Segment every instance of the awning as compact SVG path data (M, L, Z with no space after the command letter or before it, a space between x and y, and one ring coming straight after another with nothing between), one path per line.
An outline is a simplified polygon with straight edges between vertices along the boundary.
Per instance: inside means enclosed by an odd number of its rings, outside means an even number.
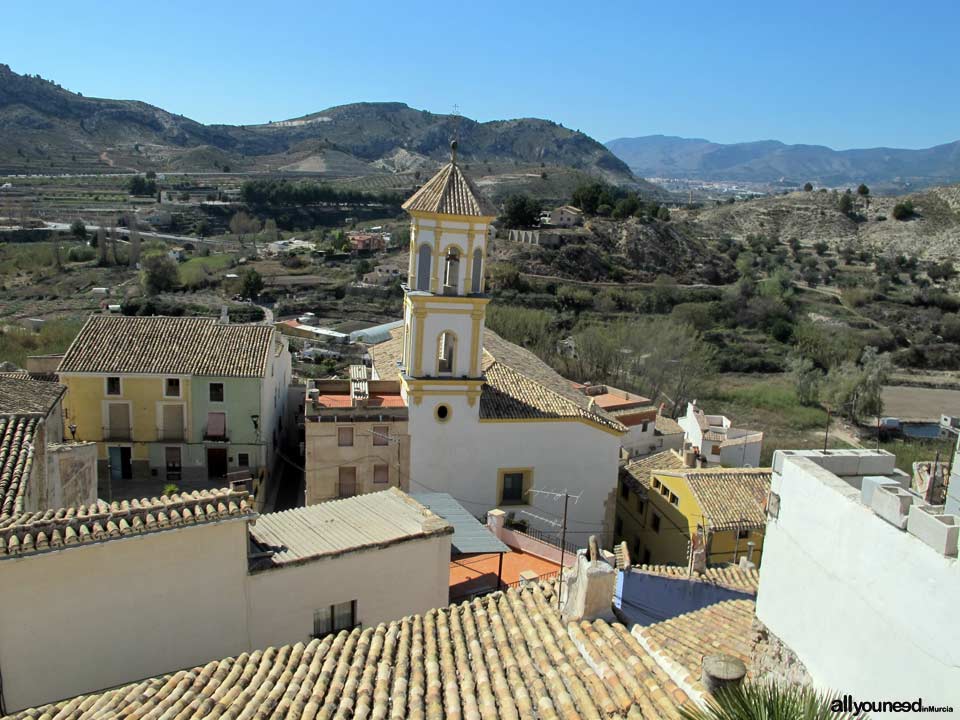
M457 554L500 553L512 552L510 548L503 543L487 528L472 515L452 496L446 493L412 493L411 497L454 526L454 534L452 540L452 553Z

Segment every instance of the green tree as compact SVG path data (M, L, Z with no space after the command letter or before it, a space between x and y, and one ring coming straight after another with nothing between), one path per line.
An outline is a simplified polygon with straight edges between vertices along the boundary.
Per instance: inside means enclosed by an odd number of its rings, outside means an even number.
M799 356L793 356L789 362L789 369L799 401L804 405L811 406L816 406L819 400L820 390L824 377L824 373L814 365L810 359Z
M516 228L529 227L537 224L541 208L539 202L524 194L515 194L508 197L505 202L501 222L508 228Z
M87 238L87 230L83 220L78 218L71 224L70 229L72 235L78 239L82 240Z
M857 194L862 197L865 198L869 196L870 192L869 187L862 183L857 187Z
M851 193L849 191L842 194L839 199L838 207L841 212L849 215L853 209L853 202Z
M177 286L179 280L177 263L172 259L168 253L162 251L158 252L154 251L141 257L141 283L145 293L153 295L168 291Z
M657 211L657 219L665 222L670 220L670 214L669 209L665 206L661 205Z
M891 367L889 358L879 355L877 349L869 346L864 352L860 363L845 362L831 369L826 378L821 393L821 400L831 411L841 415L852 422L858 423L869 417L883 415L882 389L890 375Z
M262 277L258 271L252 267L248 267L243 273L241 277L241 282L240 295L251 300L255 300L263 290L264 286L264 282Z
M806 182L804 186L803 185L803 190L806 192L812 192L814 188L811 182Z
M813 246L815 251L818 256L822 256L826 253L829 248L829 244L825 241L822 240L815 242Z

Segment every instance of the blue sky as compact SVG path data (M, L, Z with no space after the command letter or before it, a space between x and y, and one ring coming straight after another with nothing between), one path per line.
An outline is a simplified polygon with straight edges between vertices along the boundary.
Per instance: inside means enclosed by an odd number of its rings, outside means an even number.
M85 95L139 99L204 122L253 123L294 117L335 105L358 101L399 101L436 112L448 112L456 102L464 115L481 120L534 116L551 119L605 141L616 137L661 134L702 137L721 142L775 139L844 148L882 146L919 148L960 139L960 54L955 49L960 21L958 2L700 2L528 2L301 2L193 1L138 2L6 1L0 16L0 59L19 73L39 74Z

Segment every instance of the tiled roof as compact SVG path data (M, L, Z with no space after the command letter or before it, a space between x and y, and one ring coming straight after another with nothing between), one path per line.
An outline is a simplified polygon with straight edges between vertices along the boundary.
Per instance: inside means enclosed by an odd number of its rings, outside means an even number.
M679 718L678 706L690 701L624 626L601 621L562 624L549 590L534 586L521 591L510 590L373 627L341 632L323 639L252 652L168 675L14 714L13 718L57 718L61 720L97 720L116 717L198 718L203 717L284 718L410 718L482 720L641 718Z
M738 658L747 665L748 678L752 677L751 660L753 637L752 627L755 616L755 601L745 599L725 601L642 628L638 626L633 629L646 640L648 648L656 653L665 655L688 674L684 679L694 689L702 693L706 691L700 681L702 660L705 655L728 654Z
M651 472L655 470L671 470L682 469L684 465L682 455L672 450L668 450L633 460L624 465L623 481L633 492L642 494L649 490L651 479Z
M47 415L62 396L66 390L65 386L54 383L20 377L0 377L0 413L9 414L31 414L36 413Z
M23 511L25 493L32 469L34 453L34 438L41 419L37 416L0 415L0 522Z
M238 517L255 517L247 492L219 489L177 494L156 498L108 503L101 501L90 505L18 515L0 520L0 558L52 551L75 545L98 542L145 533L161 531L185 525L195 525Z
M496 210L471 181L455 163L448 163L443 167L402 205L403 210L466 216L475 216L492 217L497 214Z
M274 340L274 328L269 325L220 324L212 318L156 317L132 317L101 315L91 315L67 351L59 367L59 373L113 373L186 374L213 376L258 377L263 375Z
M697 581L705 582L756 595L759 583L759 571L755 569L742 569L736 565L719 565L707 567L703 573L695 572L691 578ZM633 566L632 571L680 579L689 579L687 567L666 565L645 565Z
M661 435L683 434L683 430L676 421L670 418L661 415L656 418L655 425L655 432Z
M384 547L395 543L453 533L453 526L398 489L391 489L289 510L261 515L250 529L250 536L259 551L273 551L272 556L258 560L251 566L258 570L305 562L323 557L329 557L363 549Z
M766 524L765 505L770 488L772 473L771 468L717 468L690 469L682 472L671 471L664 474L684 477L713 530L738 528L747 529L763 529Z
M573 388L569 382L531 352L504 340L488 329L484 332L484 350L482 367L486 381L482 389L480 401L480 418L485 419L529 419L574 418L594 422L614 430L625 432L627 428L600 408L589 409L590 399ZM370 347L375 369L379 378L385 380L398 379L401 374L396 362L402 358L402 328L391 332L391 340Z

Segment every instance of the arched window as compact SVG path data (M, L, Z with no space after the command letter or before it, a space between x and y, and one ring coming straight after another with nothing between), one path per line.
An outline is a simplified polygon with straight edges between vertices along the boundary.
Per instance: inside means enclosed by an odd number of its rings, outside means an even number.
M481 282L483 274L483 254L482 249L478 248L474 251L472 271L472 275L471 292L476 293L481 293Z
M438 343L438 350L437 369L439 374L452 374L454 371L454 363L456 347L456 337L451 331L445 331L440 335Z
M417 274L416 290L430 291L431 266L432 258L432 249L429 245L423 244L418 251Z
M444 284L444 294L459 294L459 269L460 253L457 248L451 247L447 252L445 259Z

